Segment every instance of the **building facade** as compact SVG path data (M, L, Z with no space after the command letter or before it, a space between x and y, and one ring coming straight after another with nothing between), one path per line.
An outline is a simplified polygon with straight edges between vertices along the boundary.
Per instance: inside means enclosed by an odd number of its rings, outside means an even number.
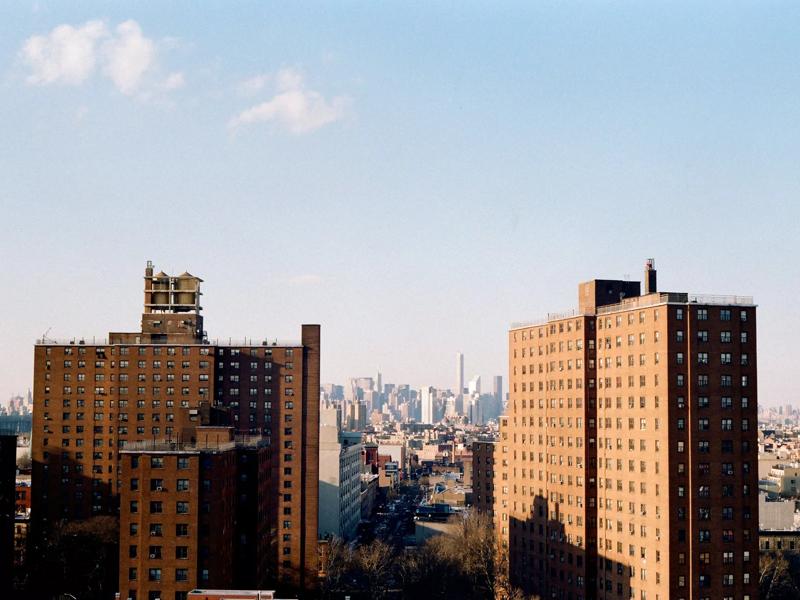
M477 511L490 517L494 516L494 484L495 462L495 451L496 443L492 441L479 441L472 442L472 456L473 460L472 477L473 499L474 505Z
M514 326L509 333L509 405L501 422L495 494L495 518L501 546L507 549L510 581L530 594L569 599L627 597L644 600L734 598L741 600L757 598L758 504L757 451L756 309L751 298L657 293L654 267L648 262L643 296L637 282L596 280L579 285L579 310L551 316L539 323Z
M149 262L145 274L145 300L141 331L132 333L110 333L108 340L39 340L34 349L33 485L32 514L34 532L43 542L58 523L100 515L119 515L120 494L128 484L122 474L121 451L128 445L152 441L184 443L199 424L211 423L213 414L231 425L238 434L262 437L268 449L270 480L267 529L277 581L300 588L314 586L317 575L317 531L320 326L303 324L300 342L283 344L267 340L212 342L205 335L200 303L200 279L187 273L179 276L156 273Z
M361 475L362 453L361 434L356 432L342 432L340 422L339 409L331 404L321 407L320 428L319 481L319 538L335 536L345 540L351 540L355 538L361 517Z

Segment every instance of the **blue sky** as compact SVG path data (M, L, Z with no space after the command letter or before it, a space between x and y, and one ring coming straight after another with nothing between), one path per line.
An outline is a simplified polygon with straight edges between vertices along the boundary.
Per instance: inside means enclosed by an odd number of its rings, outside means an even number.
M0 401L30 385L33 341L52 325L51 337L89 336L138 327L144 261L169 271L190 271L204 277L206 326L211 336L298 338L301 322L323 324L323 380L332 382L382 369L385 381L452 386L456 351L465 352L467 376L505 374L507 324L574 306L577 282L595 277L640 277L645 257L656 257L661 289L754 295L759 305L759 364L762 403L793 401L800 326L793 310L800 290L797 248L800 231L800 131L800 5L774 2L410 3L202 3L45 3L0 5L0 246L5 284L0 302L4 343L0 349Z

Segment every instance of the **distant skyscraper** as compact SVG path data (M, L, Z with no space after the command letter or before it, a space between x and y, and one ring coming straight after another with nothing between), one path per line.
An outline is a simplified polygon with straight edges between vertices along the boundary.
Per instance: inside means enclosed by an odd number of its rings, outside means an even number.
M458 396L463 394L464 390L464 354L460 352L456 354L457 363L456 370L456 387L455 394Z
M503 396L503 380L502 376L498 375L493 377L493 388L492 392L499 406L502 406Z
M377 372L376 380L376 384L375 391L379 394L383 394L382 375L380 371Z
M468 390L469 394L481 394L481 380L480 375L476 375L473 379L471 379L468 386Z
M434 401L435 389L429 386L422 388L420 396L421 396L421 423L434 424Z

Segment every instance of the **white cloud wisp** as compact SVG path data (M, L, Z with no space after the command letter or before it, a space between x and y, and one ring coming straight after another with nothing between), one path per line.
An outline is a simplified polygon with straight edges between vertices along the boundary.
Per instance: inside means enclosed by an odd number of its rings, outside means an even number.
M276 94L272 99L246 109L230 120L228 127L232 130L255 123L272 121L285 128L293 134L302 134L309 133L344 117L350 100L344 96L338 96L328 100L318 92L306 88L302 74L294 69L283 69L276 75Z

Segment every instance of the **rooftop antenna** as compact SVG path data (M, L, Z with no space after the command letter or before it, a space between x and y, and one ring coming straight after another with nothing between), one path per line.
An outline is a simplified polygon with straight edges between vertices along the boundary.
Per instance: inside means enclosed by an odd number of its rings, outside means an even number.
M42 334L42 341L44 344L47 340L47 334L51 331L52 327L53 326L49 326L46 331Z

